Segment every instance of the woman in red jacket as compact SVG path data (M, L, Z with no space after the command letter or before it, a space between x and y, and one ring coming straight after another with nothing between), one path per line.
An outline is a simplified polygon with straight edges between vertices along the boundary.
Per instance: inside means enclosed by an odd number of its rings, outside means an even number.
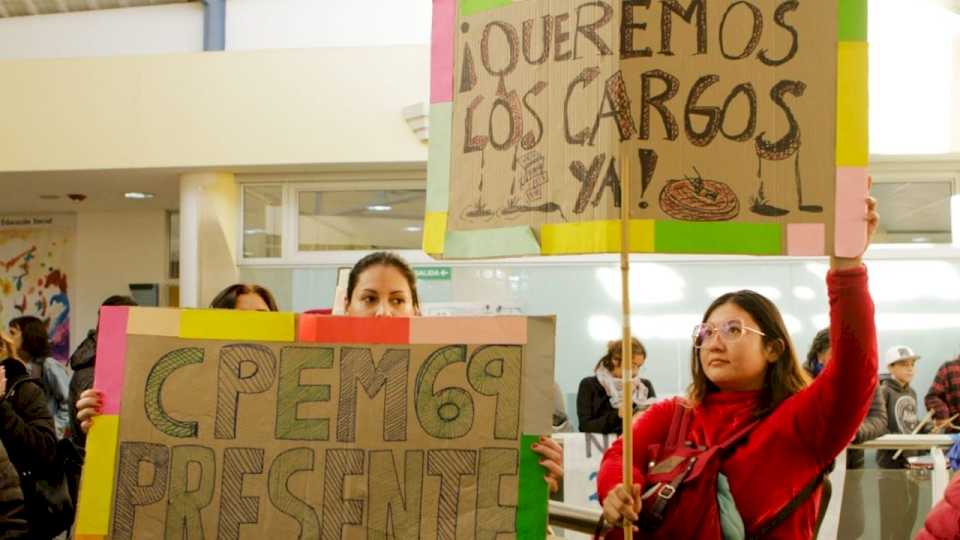
M802 369L779 312L769 300L751 291L732 292L714 301L695 330L691 364L693 382L686 398L657 403L633 424L633 485L629 492L622 484L622 444L616 440L604 457L597 480L605 521L618 527L625 518L637 522L645 505L643 525L650 533L643 538L717 538L738 536L791 539L812 538L815 534L820 493L819 480L833 459L851 442L868 409L877 380L877 346L873 304L867 286L867 274L860 258L832 258L828 280L833 358L813 384ZM671 457L713 448L690 463L684 483L657 482L674 462ZM867 200L868 233L872 237L878 222L875 199ZM680 451L669 451L671 432Z

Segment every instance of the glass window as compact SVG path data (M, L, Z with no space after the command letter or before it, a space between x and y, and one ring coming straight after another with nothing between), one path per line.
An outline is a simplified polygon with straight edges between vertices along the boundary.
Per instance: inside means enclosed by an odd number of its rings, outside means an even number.
M342 250L377 250L420 249L425 205L425 190L378 190L374 191L299 191L298 196L298 250L308 252Z
M953 191L953 184L949 179L944 181L904 182L877 182L872 185L871 194L877 199L882 218L875 243L951 243L951 198Z
M243 187L243 258L279 258L282 254L282 213L283 185L276 185L262 186L248 185Z

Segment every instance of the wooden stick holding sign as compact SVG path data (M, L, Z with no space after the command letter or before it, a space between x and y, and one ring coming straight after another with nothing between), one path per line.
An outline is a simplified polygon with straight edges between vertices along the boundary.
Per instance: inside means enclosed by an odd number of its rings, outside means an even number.
M632 337L630 319L629 272L630 220L629 222L630 200L629 159L623 159L621 174L621 243L620 260L622 283L622 311L623 329L621 365L623 386L622 421L623 459L623 485L632 494L633 479L632 470L633 466L632 433L631 427L633 414L632 399L633 394L632 383ZM623 526L625 540L632 540L633 524L625 520Z

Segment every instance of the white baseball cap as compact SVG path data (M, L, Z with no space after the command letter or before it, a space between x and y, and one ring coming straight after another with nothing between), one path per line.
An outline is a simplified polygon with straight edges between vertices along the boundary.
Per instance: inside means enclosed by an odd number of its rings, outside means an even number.
M902 360L907 360L911 359L915 360L919 360L920 356L916 355L914 351L910 347L902 345L896 345L887 350L884 357L886 366L892 365L892 364Z

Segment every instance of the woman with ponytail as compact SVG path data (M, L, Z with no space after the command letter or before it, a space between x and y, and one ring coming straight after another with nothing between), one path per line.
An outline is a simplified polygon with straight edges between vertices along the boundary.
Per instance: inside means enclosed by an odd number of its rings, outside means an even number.
M580 384L578 392L577 407L580 432L609 433L621 434L622 430L622 407L624 402L622 376L622 340L608 342L608 351L598 362L594 369L594 375L583 379ZM639 370L646 360L646 350L638 339L632 338L633 360L633 408L635 412L647 407L650 399L656 396L650 381L639 376Z

